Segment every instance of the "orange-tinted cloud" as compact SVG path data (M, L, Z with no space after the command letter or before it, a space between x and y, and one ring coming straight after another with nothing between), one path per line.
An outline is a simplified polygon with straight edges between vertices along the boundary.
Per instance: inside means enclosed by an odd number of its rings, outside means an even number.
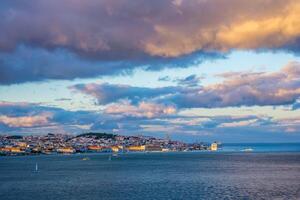
M192 64L201 62L206 59L214 59L223 57L226 53L237 49L257 51L262 50L300 52L300 4L299 0L172 0L142 0L138 1L126 0L115 1L107 0L90 0L86 1L72 0L11 0L0 3L0 84L8 84L51 79L63 79L86 78L107 75L113 75L130 72L136 68L151 70L159 70L166 67L186 67Z
M300 2L296 0L282 1L278 1L256 0L252 1L220 0L213 0L209 1L177 1L176 6L178 10L177 16L174 13L173 20L160 22L154 24L155 33L146 39L145 46L146 52L152 55L160 56L173 57L191 53L199 50L206 51L229 51L233 49L245 49L249 50L264 49L288 49L299 48L300 24Z
M49 49L64 48L82 56L103 60L127 60L143 58L147 55L166 57L176 57L198 51L227 51L233 49L278 49L299 48L300 24L300 2L296 0L254 0L250 1L242 0L190 0L186 1L170 0L157 0L151 1L145 0L134 2L127 0L116 1L106 0L91 0L87 1L69 0L54 0L50 1L44 0L30 0L26 1L13 0L3 3L0 8L0 24L1 28L0 39L0 50L11 50L20 44L24 44Z

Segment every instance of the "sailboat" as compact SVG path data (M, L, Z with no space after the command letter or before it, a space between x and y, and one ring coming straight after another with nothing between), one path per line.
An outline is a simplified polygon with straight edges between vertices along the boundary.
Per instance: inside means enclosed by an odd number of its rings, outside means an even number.
M36 162L35 169L36 174L38 171L38 164Z

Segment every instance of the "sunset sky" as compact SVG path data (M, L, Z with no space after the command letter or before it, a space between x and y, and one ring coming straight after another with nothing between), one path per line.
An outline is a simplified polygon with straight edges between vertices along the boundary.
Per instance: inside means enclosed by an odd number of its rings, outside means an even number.
M27 134L66 133L76 134L91 131L106 132L127 135L147 135L163 137L168 133L172 138L187 141L260 142L300 142L300 0L294 0L110 0L9 0L0 2L0 134Z

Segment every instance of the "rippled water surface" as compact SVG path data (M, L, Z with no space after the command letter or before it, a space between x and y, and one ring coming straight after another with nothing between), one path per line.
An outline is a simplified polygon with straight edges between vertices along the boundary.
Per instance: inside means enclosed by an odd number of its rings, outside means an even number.
M67 155L33 156L21 157L0 157L0 199L10 200L37 199L41 200L48 199L76 199L128 199L132 200L139 199L231 199L300 199L300 153L295 152L291 153L234 153L230 152L216 153L169 153L127 154L114 157L109 161L109 154ZM37 162L39 170L36 174L34 170ZM81 160L85 157L89 157L89 160Z

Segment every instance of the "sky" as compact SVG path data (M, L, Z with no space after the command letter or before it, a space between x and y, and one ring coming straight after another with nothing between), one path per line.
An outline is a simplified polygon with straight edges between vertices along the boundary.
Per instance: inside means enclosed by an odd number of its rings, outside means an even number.
M129 135L143 135L161 137L168 135L173 139L191 142L199 141L244 142L300 142L300 2L296 0L169 0L120 0L116 1L106 0L6 0L0 2L0 134L16 134L25 135L55 133L76 134L93 131Z

